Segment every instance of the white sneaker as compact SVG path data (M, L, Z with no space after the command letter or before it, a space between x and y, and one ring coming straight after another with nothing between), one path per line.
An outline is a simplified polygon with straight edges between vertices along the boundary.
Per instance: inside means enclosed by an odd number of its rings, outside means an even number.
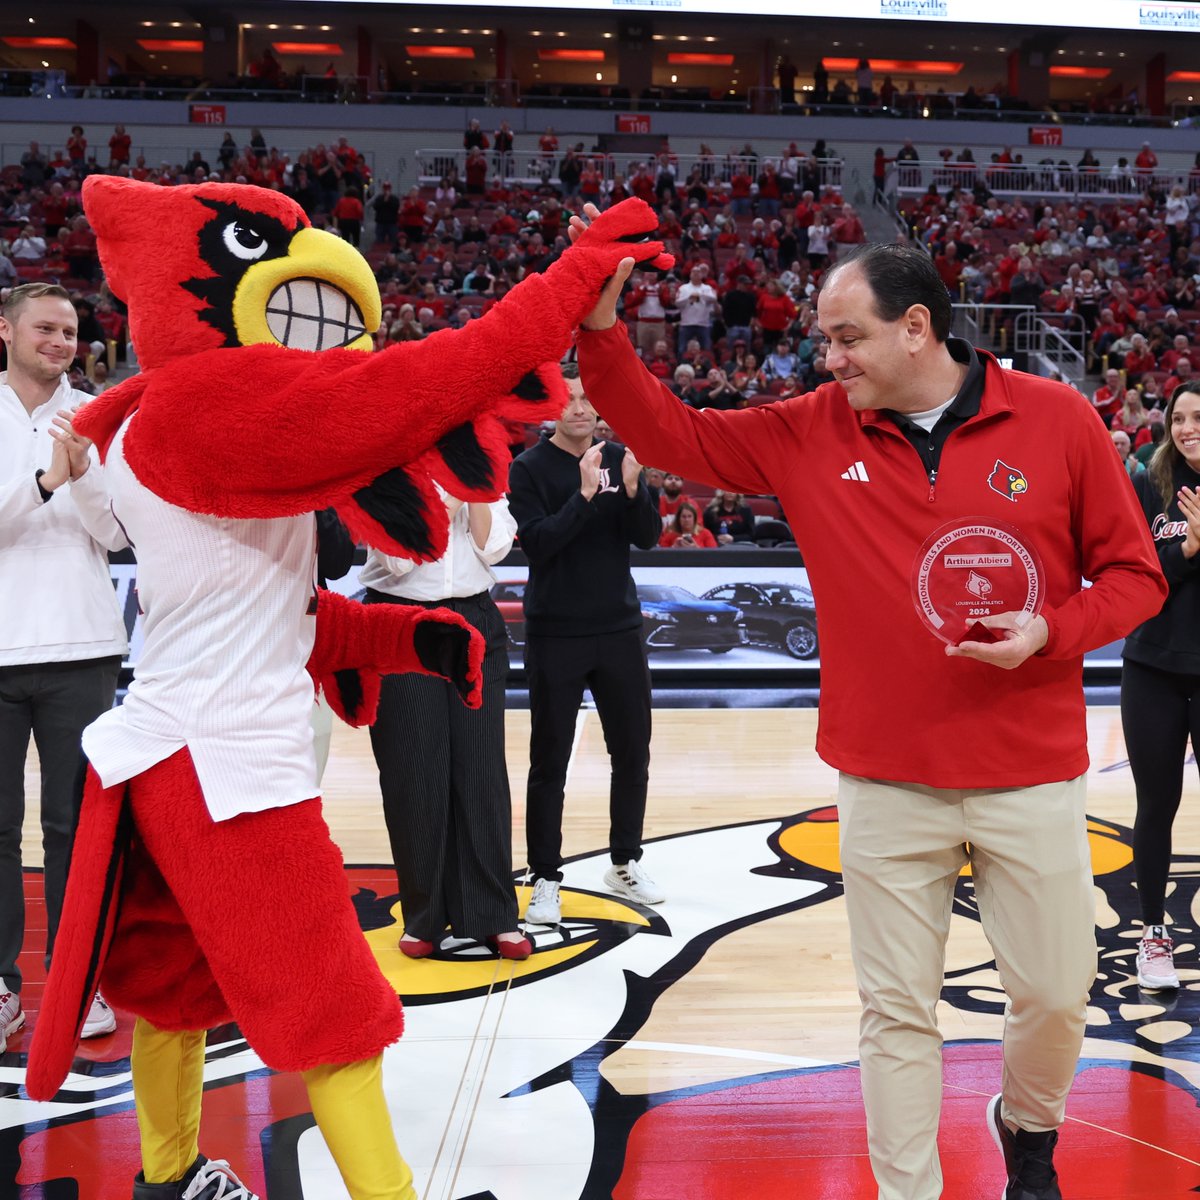
M535 883L525 915L525 921L530 924L545 925L558 925L561 921L560 885L558 881L540 878Z
M239 1180L225 1160L208 1160L201 1167L182 1194L181 1200L260 1200L257 1196Z
M1177 989L1180 985L1173 961L1173 942L1166 932L1166 927L1161 925L1146 926L1145 935L1138 943L1137 966L1137 980L1140 987L1147 990Z
M632 860L623 865L613 865L605 874L603 878L604 883L609 889L637 902L647 904L660 904L667 898L661 889L640 866L637 861Z
M24 1024L26 1018L21 1006L18 994L7 990L7 985L0 978L0 1054L7 1050L7 1037L21 1028Z
M88 1013L81 1030L80 1037L84 1039L93 1038L108 1035L115 1031L117 1022L114 1013L98 991L93 998Z

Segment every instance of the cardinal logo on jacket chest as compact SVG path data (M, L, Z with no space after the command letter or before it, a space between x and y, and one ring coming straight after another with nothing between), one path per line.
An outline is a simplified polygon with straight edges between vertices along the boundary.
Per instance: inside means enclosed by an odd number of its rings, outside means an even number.
M1015 503L1018 497L1026 493L1029 485L1023 471L1008 465L1002 459L997 459L987 482L989 487L1010 501Z

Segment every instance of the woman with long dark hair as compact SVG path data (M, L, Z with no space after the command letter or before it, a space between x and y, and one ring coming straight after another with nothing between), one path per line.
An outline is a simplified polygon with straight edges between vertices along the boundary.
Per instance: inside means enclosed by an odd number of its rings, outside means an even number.
M1161 612L1133 631L1125 641L1121 700L1122 722L1138 799L1133 839L1135 873L1144 928L1137 955L1137 979L1142 988L1157 990L1180 987L1166 922L1165 899L1171 856L1171 827L1181 799L1186 750L1190 735L1194 752L1200 745L1200 380L1181 385L1174 391L1165 414L1166 434L1146 471L1132 479L1147 519L1170 590Z

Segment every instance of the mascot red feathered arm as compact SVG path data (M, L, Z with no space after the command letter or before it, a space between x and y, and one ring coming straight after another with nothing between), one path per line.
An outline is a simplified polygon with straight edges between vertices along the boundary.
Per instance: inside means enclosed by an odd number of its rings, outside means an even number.
M341 238L312 228L300 207L280 193L244 185L210 184L169 188L95 175L84 182L84 202L110 289L126 308L142 372L85 407L75 425L104 451L122 422L137 410L124 439L124 454L141 483L166 501L191 511L230 518L271 518L334 507L356 540L397 556L433 561L445 552L448 526L434 483L462 500L492 500L506 489L508 453L501 417L539 421L559 414L566 396L556 367L576 327L623 256L668 267L660 242L649 241L658 221L647 204L630 200L609 210L543 274L527 278L487 314L463 327L367 355L381 314L377 285L365 260ZM468 703L477 703L481 646L434 636L448 618L339 604L322 592L311 669L342 716L356 724L372 719L379 678L372 671L356 681L346 669L449 671ZM398 621L427 626L423 646L393 635Z

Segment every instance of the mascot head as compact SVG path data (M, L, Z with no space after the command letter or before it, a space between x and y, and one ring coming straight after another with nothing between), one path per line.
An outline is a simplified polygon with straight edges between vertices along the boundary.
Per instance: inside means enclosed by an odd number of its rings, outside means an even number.
M347 243L332 234L312 229L302 209L283 194L247 185L212 183L170 188L99 174L84 181L84 210L96 235L99 255L111 293L129 309L132 339L142 367L150 370L177 358L216 348L267 343L311 351L343 347L369 350L381 313L377 284L364 258Z
M1009 466L997 458L992 473L988 480L988 486L1007 499L1013 502L1028 489L1028 483L1021 470Z

